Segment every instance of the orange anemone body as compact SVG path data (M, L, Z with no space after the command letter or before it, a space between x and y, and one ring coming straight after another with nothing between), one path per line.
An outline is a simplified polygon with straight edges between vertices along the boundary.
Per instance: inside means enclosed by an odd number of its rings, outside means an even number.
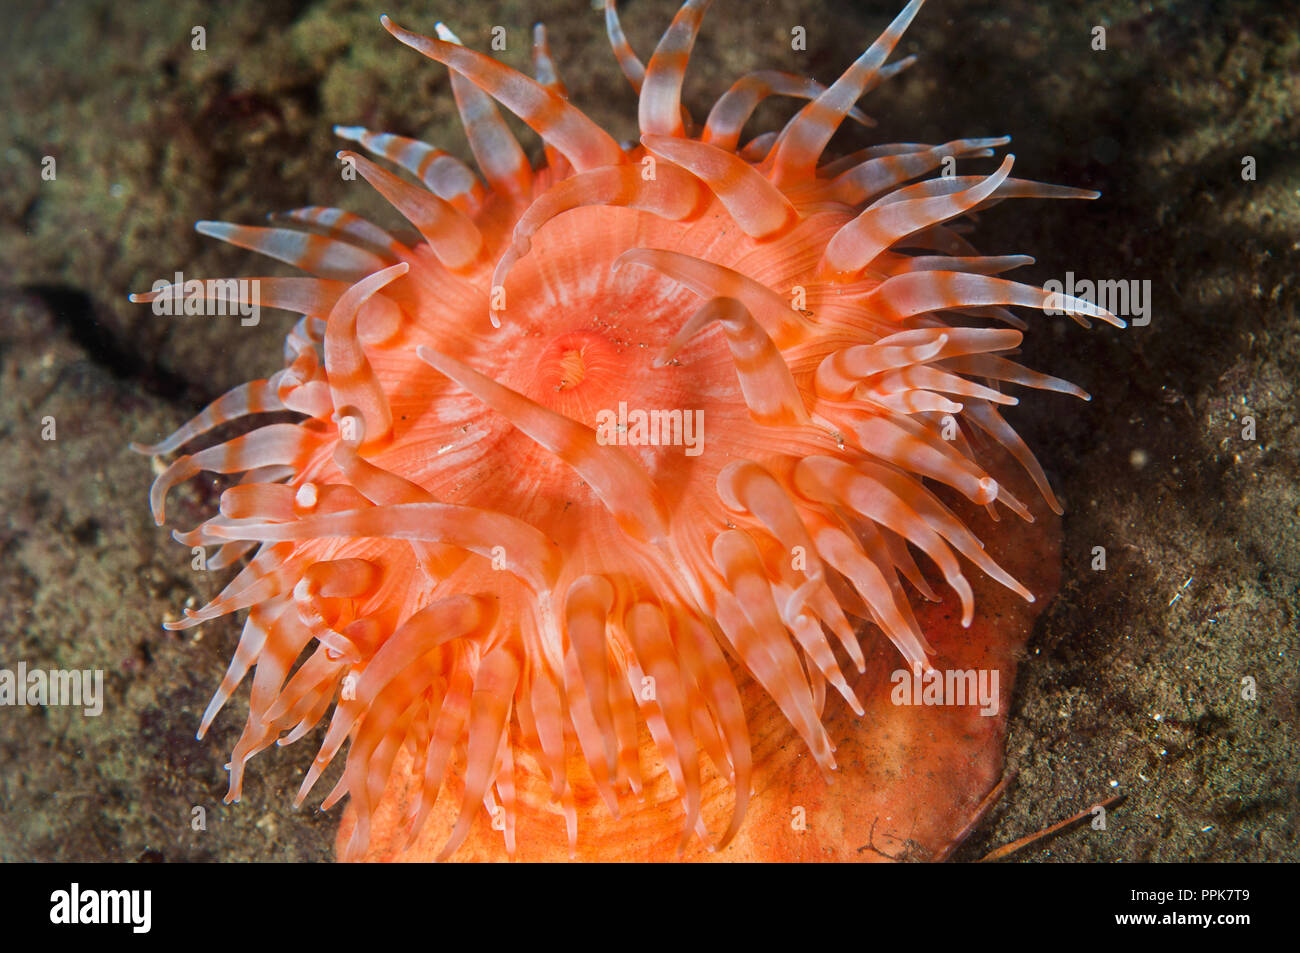
M1094 194L1010 178L1010 156L994 174L916 180L948 159L986 156L1005 139L880 146L828 163L821 150L862 94L907 64L883 64L921 2L915 0L832 87L769 71L741 79L699 126L680 107L681 76L706 3L691 0L643 68L606 5L613 47L640 98L641 143L622 148L566 100L539 30L536 82L466 49L442 26L432 39L384 23L399 40L446 65L483 178L426 144L345 126L338 133L410 175L407 179L349 151L339 154L420 232L409 241L335 208L289 212L290 229L200 223L200 231L299 265L314 278L258 280L260 302L304 315L286 342L284 371L231 392L149 453L169 453L228 419L273 409L302 415L176 459L156 481L151 501L160 524L168 489L203 470L242 474L213 517L180 540L219 547L216 566L253 556L222 594L176 627L248 609L240 645L200 730L253 670L248 722L231 758L231 800L252 754L328 724L300 801L346 743L346 766L325 804L351 797L339 847L342 857L640 857L817 857L936 856L956 839L998 772L1004 715L893 704L891 672L949 667L1001 671L1004 701L1030 614L1020 606L1055 589L1055 523L991 522L998 509L1027 520L1030 508L1010 491L1017 465L1059 513L1038 463L999 414L1005 382L1083 395L1077 388L1009 361L1025 325L1004 306L1049 307L1048 293L995 276L1028 259L982 257L946 222L1010 196L1093 198ZM739 131L760 98L776 93L811 100L782 130L739 146ZM547 166L531 170L491 100L514 111L546 140ZM934 602L939 579L959 597L915 613L908 588ZM975 595L999 608L998 625L974 614ZM1065 307L1113 322L1109 313L1070 298ZM962 560L986 574L971 587Z

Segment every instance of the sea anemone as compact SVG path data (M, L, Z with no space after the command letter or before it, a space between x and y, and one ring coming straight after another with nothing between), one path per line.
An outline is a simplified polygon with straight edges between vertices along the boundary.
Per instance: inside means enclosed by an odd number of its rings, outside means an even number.
M248 722L231 755L228 801L238 799L248 758L329 722L298 803L348 741L345 767L325 806L349 795L354 823L342 856L361 857L396 761L416 793L406 805L412 837L438 804L452 827L439 856L451 856L484 806L513 855L518 811L530 806L564 815L571 850L590 799L617 816L642 789L643 761L660 758L679 803L668 818L679 852L693 839L724 847L739 830L755 780L742 680L759 685L824 774L837 766L822 716L829 686L857 714L865 709L844 671L865 668L863 641L881 633L909 669L926 670L934 653L904 587L938 598L914 556L924 555L958 596L963 626L976 610L959 555L1026 601L1032 593L994 561L940 485L980 506L1031 520L1030 509L990 472L998 445L1024 468L1052 510L1061 510L1034 456L1000 414L1006 383L1088 396L1010 360L1027 326L1005 306L1053 307L1119 324L1105 309L996 276L1032 259L980 256L952 221L1011 197L1096 198L1096 193L1011 178L1011 154L992 174L923 176L959 160L991 156L1008 138L879 145L827 161L824 148L864 95L913 61L885 62L923 2L914 0L831 86L772 70L742 76L699 124L680 103L683 74L708 0L687 0L644 66L624 38L612 1L604 9L614 55L639 97L639 143L621 145L569 102L538 26L533 80L465 47L440 23L433 38L381 21L398 41L450 68L452 89L480 174L425 142L348 126L335 131L410 178L347 150L338 154L419 231L411 240L337 208L298 208L274 228L201 221L197 231L297 266L312 277L199 283L196 293L211 300L252 287L259 303L303 315L285 341L283 370L230 391L145 454L169 454L229 420L275 410L301 415L174 459L152 485L150 504L160 526L169 490L203 471L243 476L221 495L219 514L175 538L189 547L219 546L209 568L253 556L215 600L167 626L176 630L248 609L235 655L201 722L201 735L252 669ZM773 95L809 100L781 129L739 141L756 104ZM496 108L499 102L544 139L545 164L535 171ZM724 830L710 831L701 807L706 783L731 792ZM175 284L133 298L154 302L187 292Z

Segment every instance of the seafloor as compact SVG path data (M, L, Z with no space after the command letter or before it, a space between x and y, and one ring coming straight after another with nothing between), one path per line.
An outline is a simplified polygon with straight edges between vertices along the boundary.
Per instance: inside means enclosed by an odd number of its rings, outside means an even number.
M1153 308L1148 327L1083 331L1060 318L1034 318L1026 363L1084 385L1093 402L1035 393L1011 417L1044 463L1066 504L1064 589L1040 619L1017 687L1007 752L1016 780L959 854L970 860L1114 794L1126 795L1103 831L1083 825L1018 854L1021 860L1296 860L1300 788L1297 586L1300 570L1297 419L1300 340L1300 48L1294 2L969 2L930 0L900 48L922 55L918 65L862 102L881 125L842 144L1013 134L1019 175L1103 191L1098 203L1010 201L984 215L977 242L983 252L1035 254L1032 280L1064 275L1151 281ZM266 211L315 204L375 209L336 174L334 122L415 134L468 158L442 68L399 46L377 24L381 11L425 33L441 18L482 49L494 24L506 27L508 63L526 66L528 27L543 18L572 98L621 138L634 135L633 103L588 0L465 3L250 0L217 4L97 2L0 5L0 366L0 662L106 670L107 712L97 719L37 708L0 709L0 860L330 859L336 817L288 805L314 747L306 742L256 758L240 805L223 807L224 762L242 722L240 697L201 744L193 731L234 645L233 619L173 635L158 622L217 591L148 518L149 461L126 451L129 439L156 439L228 387L275 370L290 315L270 314L254 329L220 318L161 319L125 297L182 267L189 277L267 273L251 256L195 235L196 218L257 223ZM831 80L896 12L900 2L718 1L706 20L686 88L698 113L742 71L771 65ZM627 0L624 25L644 57L674 11L670 0ZM214 496L199 480L173 495L176 525L191 526ZM808 51L790 50L792 26L807 27ZM208 807L207 830L192 831L192 806ZM191 50L193 27L206 28L206 51ZM1106 571L1091 569L1095 546L1107 549ZM57 440L42 440L43 418L57 420ZM786 114L764 106L755 130ZM56 178L42 179L43 157L56 158ZM1090 48L1101 25L1107 50Z

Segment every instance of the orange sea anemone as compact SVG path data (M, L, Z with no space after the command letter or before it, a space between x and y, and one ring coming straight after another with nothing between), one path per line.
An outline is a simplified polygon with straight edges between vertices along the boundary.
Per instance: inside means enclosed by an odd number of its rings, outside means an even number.
M312 207L287 213L289 228L199 222L199 232L292 263L314 277L200 283L199 297L237 296L304 315L285 341L285 369L230 391L146 454L169 454L228 420L271 410L302 415L174 459L152 486L151 506L160 525L169 489L203 471L244 476L221 496L220 513L176 539L192 547L219 545L210 567L253 557L214 601L168 627L184 629L241 609L249 612L230 668L202 719L200 736L252 668L248 722L231 755L229 800L238 799L247 759L266 747L299 739L328 717L324 740L297 798L302 801L346 741L346 766L326 805L351 797L345 858L363 857L383 821L386 844L400 820L414 837L432 814L442 819L439 856L448 857L480 826L502 854L517 852L517 818L561 816L568 849L590 856L660 856L726 846L738 834L761 769L756 747L797 751L805 768L832 772L837 754L824 717L829 686L858 715L886 704L849 684L888 639L889 667L925 670L948 648L915 615L904 585L937 599L914 555L923 555L958 596L962 627L976 615L960 556L1026 601L1032 593L991 558L968 522L1030 513L998 468L1013 457L1059 513L1041 467L1001 414L1004 382L1087 397L1080 389L1010 361L1027 326L1004 306L1060 307L1120 325L1105 309L996 276L1031 259L980 256L951 221L1010 197L1093 198L1097 194L1012 178L1010 154L991 175L943 175L907 185L953 159L989 157L1007 138L879 145L828 162L822 151L862 95L911 64L885 62L923 0L913 0L832 86L772 70L742 76L699 123L680 104L683 73L708 0L688 0L644 66L624 39L612 1L605 12L613 52L639 97L640 143L622 146L568 101L539 26L534 43L535 81L465 47L440 23L430 38L381 20L398 41L450 68L452 89L481 175L423 142L348 126L335 131L400 171L394 173L349 150L338 154L419 231L410 241L340 209ZM762 98L779 95L809 100L783 128L740 143L742 129ZM642 840L591 844L580 820L635 815ZM510 109L545 140L545 167L533 171L495 105ZM134 298L156 302L187 291L171 285ZM841 775L830 784L866 802ZM672 798L649 797L651 779Z

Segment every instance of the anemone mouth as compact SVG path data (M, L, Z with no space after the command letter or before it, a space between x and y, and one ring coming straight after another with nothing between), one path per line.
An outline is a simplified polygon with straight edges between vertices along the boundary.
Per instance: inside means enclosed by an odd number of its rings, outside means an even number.
M559 366L556 370L554 388L558 391L570 390L581 385L587 375L587 342L576 341L574 342L561 342L559 346Z
M873 625L908 666L926 670L935 651L913 610L911 591L933 601L938 578L957 595L963 627L975 619L967 562L1020 599L1034 595L988 555L970 524L931 489L943 484L973 505L1033 518L989 463L990 451L1014 457L1053 509L1060 509L1034 456L1000 415L1006 383L1081 395L1079 389L1011 362L1025 325L1006 306L1066 309L1120 324L1104 310L996 276L1029 259L979 256L953 221L1009 197L1092 198L1089 193L1012 178L1009 154L994 173L915 180L949 160L988 157L1005 139L882 145L827 163L821 153L860 97L911 62L885 63L922 0L910 1L875 43L830 87L768 70L742 78L699 124L680 105L681 79L707 2L687 0L646 65L630 50L609 0L605 18L615 54L638 96L641 141L625 150L567 100L541 30L534 37L535 82L465 47L440 23L431 38L382 22L401 43L451 68L451 86L482 177L432 145L350 126L335 130L399 172L347 150L338 153L420 233L413 246L350 212L316 207L285 213L286 228L200 223L200 232L297 265L314 278L258 280L258 302L303 315L285 342L285 369L231 391L146 453L170 453L222 423L268 409L302 415L174 460L155 481L150 502L161 524L168 490L204 470L243 474L214 517L179 538L189 546L219 546L212 567L253 556L220 595L177 628L248 609L236 656L203 719L200 734L254 667L248 722L230 760L232 800L250 756L328 724L300 802L346 743L346 763L326 807L348 794L356 821L343 856L360 857L397 756L418 789L405 820L414 835L439 804L452 829L439 857L461 845L480 806L501 819L506 849L513 854L517 765L534 765L574 844L579 816L571 767L587 773L586 797L614 812L642 787L641 747L650 746L683 811L673 839L726 845L739 831L755 770L737 672L749 676L827 775L837 764L823 716L828 692L865 711L845 672L867 666L858 629ZM808 100L783 129L740 144L741 131L759 101L774 94ZM543 136L548 164L535 173L499 115L499 102ZM731 791L730 815L703 817L706 786ZM206 300L227 292L208 282L196 292ZM164 287L135 300L181 293Z

